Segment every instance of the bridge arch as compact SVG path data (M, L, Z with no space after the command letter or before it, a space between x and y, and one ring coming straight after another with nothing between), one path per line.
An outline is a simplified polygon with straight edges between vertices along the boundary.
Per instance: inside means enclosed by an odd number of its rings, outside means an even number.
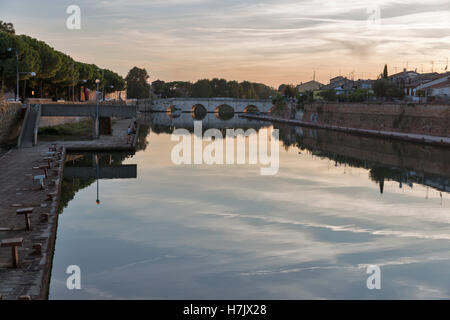
M260 112L258 107L254 105L248 105L248 106L244 108L243 112L246 113L258 113Z
M197 104L193 105L190 112L193 119L194 118L196 120L201 120L205 118L207 114L207 110L204 105L200 104Z
M167 115L171 118L175 118L180 116L180 112L176 112L180 110L176 107L177 106L172 105L168 107L166 111Z
M215 108L215 113L216 117L223 120L227 120L233 118L235 113L234 108L227 104L223 104L218 106Z

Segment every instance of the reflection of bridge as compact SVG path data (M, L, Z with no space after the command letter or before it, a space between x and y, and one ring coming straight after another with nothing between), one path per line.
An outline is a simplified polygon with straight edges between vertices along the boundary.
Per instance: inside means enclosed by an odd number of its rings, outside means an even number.
M67 154L65 159L64 174L64 179L79 179L83 180L96 179L132 179L137 178L137 164L123 165L120 163L130 154L124 153L83 153L81 154Z
M234 112L241 113L246 112L250 110L258 112L268 113L272 107L272 102L270 99L266 100L245 99L223 98L172 98L170 99L162 99L154 100L152 104L152 111L166 111L173 107L182 111L183 112L194 112L197 108L207 112L218 112L223 107L230 106Z
M138 116L138 123L151 126L155 125L162 126L171 126L177 128L184 128L190 130L194 130L194 119L190 113L180 113L175 116L170 116L166 113L156 112L158 113L143 113ZM257 120L251 120L234 116L233 118L226 120L222 120L216 117L216 115L209 113L201 120L203 130L206 130L210 128L222 129L231 128L240 128L244 129L253 128L257 129L271 125L270 123Z
M69 166L65 167L64 172L64 179L79 179L83 180L100 178L98 179L133 179L137 178L137 165L119 165L117 166L99 166L97 172L97 167L73 167Z

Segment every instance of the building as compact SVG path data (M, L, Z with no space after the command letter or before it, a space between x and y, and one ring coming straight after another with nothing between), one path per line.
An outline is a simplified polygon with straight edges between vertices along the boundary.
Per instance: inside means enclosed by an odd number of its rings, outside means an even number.
M333 90L333 89L338 91L345 90L349 90L353 88L353 81L341 76L339 76L334 78L330 79L330 83L322 87L322 90Z
M304 83L300 83L297 87L298 92L303 93L308 91L312 91L319 90L324 86L323 84L314 80L309 81Z
M404 83L402 88L404 89L405 95L405 96L409 97L413 97L415 96L416 88L424 84L434 80L442 76L443 75L441 75L437 73L425 73L423 74L419 74L413 78L407 79L409 80L405 83Z
M407 98L413 101L418 102L422 100L432 96L447 99L448 96L447 91L448 81L450 73L441 74L433 73L428 73L426 74L420 74L414 79L409 83L405 85L404 89L406 98Z
M402 72L394 74L388 77L389 80L395 83L398 87L403 88L408 84L412 82L418 75L420 74L415 71L407 71L405 68Z
M356 90L357 89L372 90L374 81L369 79L366 80L358 79L355 83Z
M445 82L434 85L429 88L430 92L429 91L431 97L432 96L436 98L447 100L450 100L450 80L448 80Z

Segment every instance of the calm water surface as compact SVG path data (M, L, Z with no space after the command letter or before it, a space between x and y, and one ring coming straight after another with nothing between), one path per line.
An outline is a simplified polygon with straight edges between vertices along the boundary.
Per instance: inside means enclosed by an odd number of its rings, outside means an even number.
M169 133L175 127L192 128L192 118L171 119L163 114L146 121L151 127L146 137L147 147L131 156L98 154L99 171L92 154L73 156L67 164L69 178L64 181L64 208L60 215L49 297L55 299L292 299L328 298L335 299L450 298L450 211L448 151L425 147L292 127L280 127L280 169L276 176L260 176L258 165L173 165L170 158L173 142ZM262 127L257 122L247 123L237 118L222 122L208 115L204 121L205 127ZM66 268L70 265L79 265L82 273L82 290L66 289ZM373 263L381 268L381 290L368 290L366 268ZM133 166L116 168L120 165L137 165L137 177L133 178ZM112 165L117 179L103 179L111 174ZM98 187L100 205L96 205ZM89 169L78 171L77 166ZM96 174L100 177L97 185Z

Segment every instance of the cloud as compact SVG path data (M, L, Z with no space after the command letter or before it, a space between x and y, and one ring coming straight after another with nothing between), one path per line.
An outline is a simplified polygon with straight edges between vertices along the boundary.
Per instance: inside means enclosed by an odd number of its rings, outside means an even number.
M10 3L3 5L0 15L4 15L14 22L18 31L38 37L81 60L88 61L116 70L125 75L132 66L139 64L151 71L152 76L166 80L192 80L213 76L221 76L231 79L260 81L277 86L280 82L295 83L306 80L315 68L318 80L325 82L340 69L344 75L354 70L376 78L385 63L400 69L407 64L416 68L433 60L443 62L450 47L450 6L448 0L417 1L389 0L369 1L361 0L339 1L250 0L240 1L199 0L145 1L80 1L82 12L82 31L70 32L64 28L65 11L64 4L57 5L47 0L37 5L30 1L22 1L18 4ZM373 28L367 21L371 14L367 9L377 5L380 9L380 24Z

